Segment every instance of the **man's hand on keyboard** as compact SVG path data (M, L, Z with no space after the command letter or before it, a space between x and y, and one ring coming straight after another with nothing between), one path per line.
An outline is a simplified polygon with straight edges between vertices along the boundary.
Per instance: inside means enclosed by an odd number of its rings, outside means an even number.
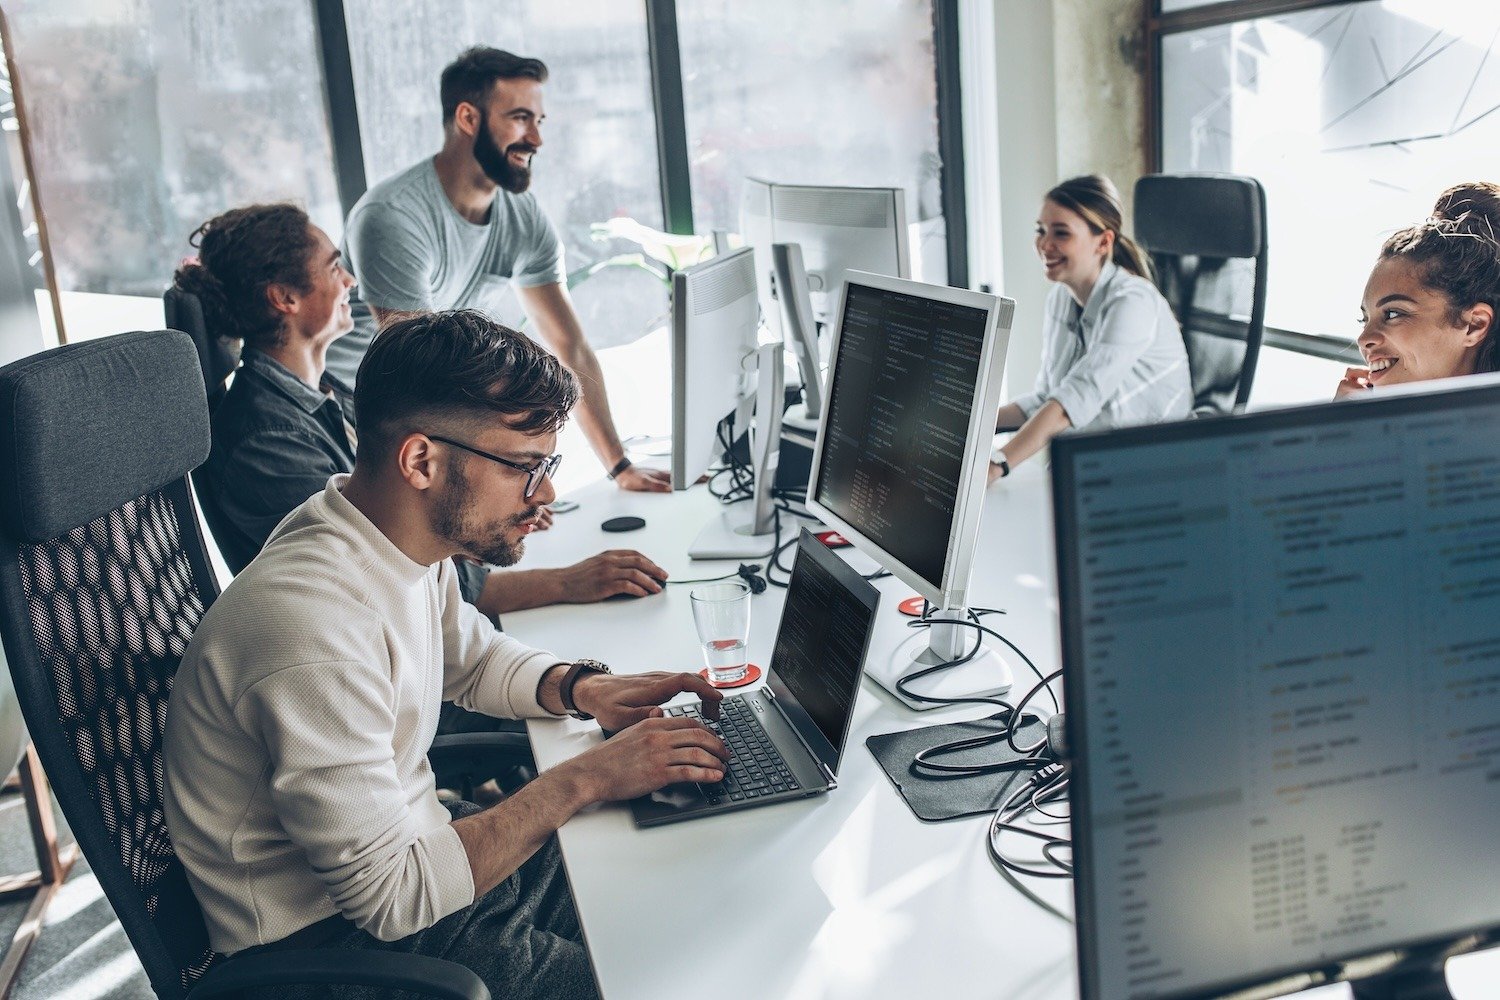
M684 692L690 692L699 696L702 702L702 713L708 720L717 720L723 695L696 673L657 672L629 675L615 675L592 673L580 679L573 691L575 703L582 710L594 716L606 732L618 732L644 720L663 716L661 704Z
M553 769L550 774L560 773L579 782L588 801L615 801L639 797L675 783L715 783L722 780L729 752L720 738L696 721L684 718L649 718Z

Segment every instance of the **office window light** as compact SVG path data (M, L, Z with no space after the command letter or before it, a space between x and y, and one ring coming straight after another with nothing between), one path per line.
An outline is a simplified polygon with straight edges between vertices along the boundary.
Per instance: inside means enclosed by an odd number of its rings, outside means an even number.
M203 220L228 208L255 201L290 199L303 203L314 219L337 239L341 220L310 4L297 0L260 0L250 5L222 0L141 0L127 4L51 0L7 5L34 156L35 181L48 227L69 337L74 340L131 328L114 324L135 305L78 293L142 296L160 323L159 297L179 259L191 252L187 238Z
M785 183L902 187L907 193L914 275L928 282L946 282L947 266L942 205L931 0L852 0L814 4L785 0L748 4L719 0L681 0L677 6L696 227L738 230L741 184L747 175Z
M1166 35L1162 39L1162 164L1165 171L1225 171L1256 176L1267 189L1271 249L1267 325L1351 339L1355 335L1360 297L1381 243L1393 230L1425 220L1439 191L1457 182L1494 178L1494 152L1500 145L1500 5L1462 0L1368 0Z

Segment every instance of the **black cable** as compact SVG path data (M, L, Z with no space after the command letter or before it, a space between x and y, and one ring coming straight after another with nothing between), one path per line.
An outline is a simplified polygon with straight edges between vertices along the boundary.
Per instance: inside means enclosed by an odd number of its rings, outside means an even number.
M947 742L926 748L915 755L913 765L919 775L924 770L937 772L941 775L978 775L1036 769L1050 762L1043 755L1047 747L1046 738L1025 748L1016 744L1015 734L1024 717L1024 708L1040 689L1047 689L1056 707L1057 701L1048 684L1061 672L1045 678L1025 653L1003 635L977 621L980 614L999 613L996 609L968 610L968 619L936 621L930 618L930 608L924 601L924 615L908 626L914 628L931 627L937 624L951 624L975 628L975 646L962 656L905 674L895 682L898 693L913 700L936 704L986 704L999 709L992 718L1000 718L1004 723L1002 731ZM949 698L918 694L908 689L910 683L937 672L972 660L981 650L985 634L994 636L1014 651L1038 677L1039 681L1015 706L1002 699L976 696ZM1003 740L1018 758L1011 760L959 765L938 763L937 758L998 743Z

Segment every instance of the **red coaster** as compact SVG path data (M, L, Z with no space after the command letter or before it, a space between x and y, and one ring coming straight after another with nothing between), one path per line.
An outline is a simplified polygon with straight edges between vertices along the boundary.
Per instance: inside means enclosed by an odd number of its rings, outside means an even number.
M761 678L762 674L761 668L752 663L748 665L747 673L740 680L729 683L715 683L710 681L711 685L719 689L730 689L748 686ZM704 680L708 680L708 672L706 668L697 672Z
M829 530L816 533L815 537L827 547L833 549L848 547L853 543L836 531Z
M925 603L925 599L919 595L904 599L898 606L898 610L901 614L913 617L921 617Z

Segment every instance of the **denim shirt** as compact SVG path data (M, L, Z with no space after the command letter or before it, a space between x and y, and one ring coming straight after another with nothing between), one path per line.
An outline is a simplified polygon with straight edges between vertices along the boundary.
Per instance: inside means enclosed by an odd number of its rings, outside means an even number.
M254 348L246 347L229 391L212 416L212 451L203 471L210 497L204 499L217 505L229 527L229 539L215 538L231 569L238 573L260 549L276 525L305 500L322 490L331 476L352 471L356 451L345 430L345 418L353 419L352 395L343 382L325 372L319 389L313 388L277 361Z
M345 429L355 427L352 391L341 380L325 371L316 390L270 356L247 346L228 393L212 416L212 453L203 468L200 486L210 493L204 500L217 506L221 515L214 529L215 540L231 570L238 574L260 550L274 528L299 505L323 490L331 476L353 471L356 443ZM489 571L483 566L455 559L463 599L476 603Z

